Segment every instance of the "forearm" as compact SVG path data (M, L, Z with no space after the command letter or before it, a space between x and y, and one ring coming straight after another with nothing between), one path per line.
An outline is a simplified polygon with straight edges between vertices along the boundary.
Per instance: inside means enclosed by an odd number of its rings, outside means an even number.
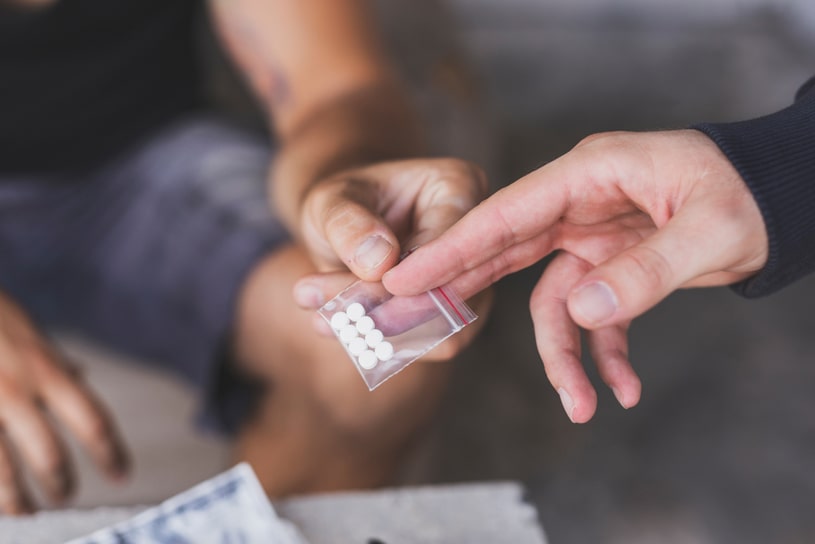
M316 180L341 170L379 160L416 156L422 149L417 121L386 60L368 0L333 0L329 2L314 2L250 0L216 0L211 5L219 34L267 111L270 125L281 146L272 177L275 204L292 232L297 233L298 211L305 193Z

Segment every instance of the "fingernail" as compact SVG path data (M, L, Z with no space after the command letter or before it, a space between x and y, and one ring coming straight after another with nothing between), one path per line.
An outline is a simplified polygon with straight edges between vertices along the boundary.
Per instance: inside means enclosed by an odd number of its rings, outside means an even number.
M299 284L295 286L294 295L295 302L302 308L320 308L324 303L324 297L322 291L312 284L304 283L306 284Z
M567 391L563 388L558 388L557 391L559 395L564 409L567 415L572 422L574 422L573 417L574 403L571 397Z
M615 397L619 403L624 409L628 409L627 405L624 401L621 391L615 387L612 387L612 391Z
M594 282L583 287L573 294L571 298L571 304L574 311L586 322L593 324L599 324L611 317L616 311L618 307L617 299L614 293L606 283L602 282Z
M354 260L357 265L366 270L373 270L383 262L393 250L393 246L385 239L379 235L374 235L365 240L358 248L355 254Z

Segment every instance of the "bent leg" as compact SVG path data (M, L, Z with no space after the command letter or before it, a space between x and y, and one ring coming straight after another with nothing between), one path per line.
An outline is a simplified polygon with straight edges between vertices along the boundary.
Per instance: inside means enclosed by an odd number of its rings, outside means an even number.
M238 304L234 351L244 368L270 384L254 417L240 430L236 456L251 463L268 493L273 496L332 490L373 487L389 483L412 442L431 417L443 390L451 366L443 363L416 364L372 392L368 391L357 371L335 338L319 336L312 328L313 312L302 310L295 305L291 292L296 280L315 271L304 250L291 245L278 250L254 268L243 287Z
M55 273L36 278L35 287L28 305L39 310L36 315L56 327L70 327L110 347L154 363L178 375L203 392L201 421L211 429L232 432L238 426L237 456L252 461L267 489L274 495L330 489L373 486L387 482L415 434L429 418L445 381L446 365L418 363L370 394L336 339L319 337L310 326L313 313L296 308L291 291L295 280L314 271L303 251L287 244L284 229L269 210L266 184L271 151L263 140L214 118L194 116L171 124L86 179L43 193L15 195L10 211L36 209L42 212L17 226L38 243L20 246L43 248L40 269ZM268 385L252 420L246 417L253 391L240 370L250 370ZM228 358L224 349L230 340L234 349Z

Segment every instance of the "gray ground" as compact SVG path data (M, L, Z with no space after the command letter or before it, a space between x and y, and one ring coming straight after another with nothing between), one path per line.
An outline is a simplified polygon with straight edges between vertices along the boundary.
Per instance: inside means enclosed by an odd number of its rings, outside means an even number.
M810 310L815 294L815 276L763 301L744 301L725 289L684 292L673 296L634 325L631 333L632 357L645 385L641 406L626 412L601 388L598 416L587 426L570 425L546 380L533 341L526 300L541 267L500 282L497 307L482 338L458 362L453 386L431 435L405 476L406 483L515 479L525 482L552 543L614 542L706 543L710 542L803 543L815 540L815 335L815 319ZM454 121L477 109L491 128L487 135L470 130L442 132L451 149L484 159L485 142L492 140L492 176L502 184L567 150L585 135L602 130L682 127L697 121L746 118L782 108L813 69L815 9L805 2L702 2L591 1L457 0L448 15L460 25L463 49L484 89L484 109L475 107L471 90L445 68L430 72L450 89L453 108L425 100L427 109L445 114ZM186 424L192 405L190 392L169 379L113 363L118 357L70 340L71 353L86 362L91 379L114 407L136 452L138 471L131 485L119 490L100 482L88 468L77 506L155 502L225 466L227 447L215 438L195 435ZM421 80L423 63L446 61L448 53L434 38L439 32L404 28L391 36L397 51L414 37L407 72ZM390 19L440 29L439 18L415 12L417 2Z

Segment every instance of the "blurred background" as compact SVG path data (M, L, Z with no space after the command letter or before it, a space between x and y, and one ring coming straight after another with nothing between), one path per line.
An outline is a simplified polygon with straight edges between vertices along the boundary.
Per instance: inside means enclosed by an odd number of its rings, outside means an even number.
M459 358L448 396L432 430L402 475L404 485L506 479L523 481L552 544L595 542L623 543L815 542L815 315L815 278L811 277L770 298L747 302L723 288L677 293L632 326L630 355L644 383L641 405L625 412L602 386L597 417L580 427L570 424L546 379L535 347L527 304L529 294L542 269L542 264L500 282L496 307L480 340ZM463 156L484 164L496 187L507 183L568 150L586 135L600 131L681 128L700 121L744 120L788 106L798 86L815 72L815 4L810 0L688 0L681 2L578 0L377 0L377 6L395 60L428 122L438 152ZM198 433L191 425L195 397L182 383L75 338L62 339L66 351L86 368L90 382L114 411L134 452L136 468L132 482L121 489L103 482L81 454L79 507L153 503L217 472L229 464L229 446L217 437ZM202 57L209 68L212 101L247 123L258 123L254 109L202 23Z

